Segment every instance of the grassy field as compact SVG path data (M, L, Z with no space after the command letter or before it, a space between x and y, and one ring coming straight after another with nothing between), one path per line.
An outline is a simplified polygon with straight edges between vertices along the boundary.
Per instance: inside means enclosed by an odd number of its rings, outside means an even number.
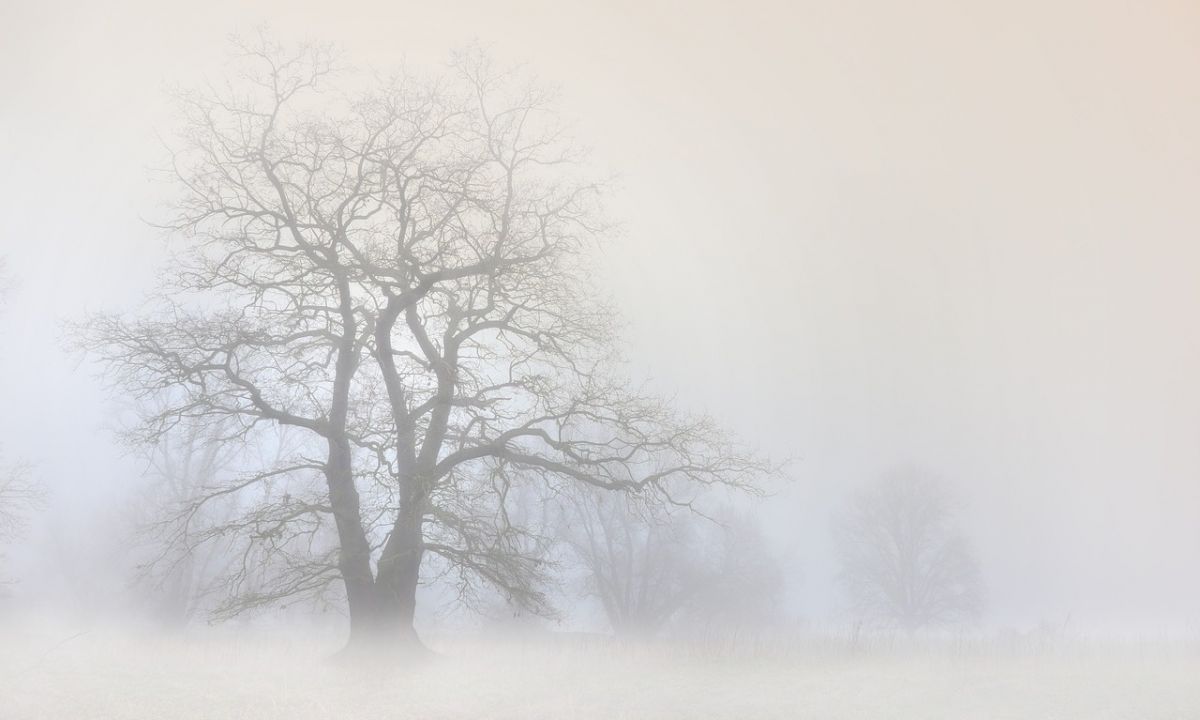
M1011 719L1200 718L1200 646L1186 643L1100 644L1061 640L1052 642L985 639L908 643L890 639L853 643L837 638L764 637L712 638L704 642L630 644L577 636L528 639L433 638L437 657L418 665L375 667L345 666L328 661L331 637L310 641L229 631L188 638L166 638L109 629L72 632L41 627L10 626L0 632L0 719L164 719L453 718L530 720L536 718L818 718Z

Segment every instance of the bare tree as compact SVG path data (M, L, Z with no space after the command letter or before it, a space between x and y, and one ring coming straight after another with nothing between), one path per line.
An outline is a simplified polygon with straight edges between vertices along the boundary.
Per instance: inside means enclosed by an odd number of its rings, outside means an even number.
M26 530L28 521L28 513L40 506L44 496L41 488L31 478L30 468L24 464L7 462L0 447L0 546L18 539ZM5 300L10 281L5 257L0 257L0 306Z
M652 504L638 503L635 498L594 490L573 493L561 519L560 532L586 573L585 592L598 600L613 632L619 636L643 636L655 633L690 600L704 581L703 556L693 525L686 514L664 512Z
M712 517L645 498L587 489L572 493L559 520L558 532L586 573L585 592L598 600L612 629L618 636L644 636L654 634L671 622L742 624L765 619L783 584L777 565L773 563L748 519L726 507Z
M39 506L43 497L40 488L32 481L28 465L5 465L3 455L0 455L0 545L14 541L21 537L27 528L29 512Z
M857 493L835 523L835 537L841 569L840 578L854 612L862 619L894 625L907 631L974 618L982 606L982 587L978 565L965 539L954 526L955 504L945 485L919 470L909 470L892 472L876 484Z
M244 460L245 450L242 444L225 442L233 423L180 423L148 448L145 484L134 497L130 508L131 524L129 541L140 550L141 560L136 570L135 585L141 589L155 616L168 626L182 626L205 609L214 584L228 571L236 549L234 538L219 536L204 542L194 542L214 528L228 527L243 511L236 493L213 499L208 496L213 490L225 487L226 478L238 477L238 465ZM184 515L187 522L178 521Z
M478 52L460 55L447 75L424 80L400 75L353 93L327 90L335 69L326 50L308 48L291 54L265 40L241 50L246 72L226 90L184 96L188 120L169 173L182 191L169 227L181 252L158 297L158 314L135 319L109 315L90 319L81 333L127 391L166 403L142 425L143 439L153 441L179 423L234 422L226 441L249 442L268 425L287 426L309 435L294 457L209 492L210 499L236 493L255 499L253 512L220 532L242 536L245 563L281 558L288 571L253 593L234 581L225 613L325 591L340 578L348 601L352 643L412 638L416 591L427 555L435 572L456 574L467 598L476 582L489 584L523 606L543 611L537 538L510 518L506 503L516 485L581 483L601 489L656 492L685 505L693 488L719 484L748 488L771 466L737 449L709 419L683 417L655 399L629 392L613 371L611 313L590 285L590 247L602 237L595 183L579 179L579 159L541 92L491 68Z
M701 531L707 537L701 551L710 558L707 577L691 600L676 617L675 622L685 630L707 632L716 627L736 631L765 627L780 620L786 580L779 559L770 549L757 516L749 510L740 510L728 505L720 508L713 515L714 522L701 524Z

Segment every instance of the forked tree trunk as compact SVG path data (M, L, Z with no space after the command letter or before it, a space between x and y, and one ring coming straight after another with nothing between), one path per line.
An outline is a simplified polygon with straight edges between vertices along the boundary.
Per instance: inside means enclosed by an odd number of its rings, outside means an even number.
M407 404L406 392L396 368L391 341L391 331L405 306L400 297L392 296L375 324L376 345L374 353L381 369L396 426L399 502L396 518L380 557L371 595L373 601L372 614L366 629L351 634L351 647L391 647L420 652L423 648L414 626L416 595L423 552L423 522L426 497L419 474L415 435Z
M374 580L371 568L370 548L361 519L360 498L354 485L349 444L344 440L329 440L329 456L326 472L330 502L338 535L339 547L339 571L345 585L350 621L350 634L352 643L373 632L373 619L377 614Z
M421 525L423 503L417 497L407 496L404 500L391 534L380 557L377 572L372 574L370 549L361 521L357 493L353 489L352 477L346 473L349 489L336 493L338 499L334 503L341 545L340 571L347 591L350 626L350 636L343 655L369 654L375 656L382 654L405 655L423 654L425 650L415 629L416 594L423 552ZM337 508L343 504L347 506L340 517ZM342 517L346 519L346 528L343 534ZM336 496L331 485L331 499Z
M377 609L388 633L398 637L396 641L420 648L421 644L414 627L416 596L423 553L422 520L424 513L424 500L414 477L403 484L400 507L392 531L380 557L375 585Z

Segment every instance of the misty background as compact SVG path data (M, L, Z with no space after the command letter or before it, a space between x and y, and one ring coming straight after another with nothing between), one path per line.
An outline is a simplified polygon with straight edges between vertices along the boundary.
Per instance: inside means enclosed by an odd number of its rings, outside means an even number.
M113 434L121 411L88 363L64 349L62 322L92 311L136 308L165 258L160 234L146 224L164 199L147 170L163 160L157 137L174 123L164 89L220 77L227 34L268 20L278 37L320 39L350 48L354 63L432 65L476 37L501 61L523 63L543 81L561 88L560 107L603 169L619 177L609 208L623 229L605 249L601 283L624 310L626 355L635 372L688 408L709 412L768 456L791 459L785 483L757 507L788 579L787 613L808 623L836 622L839 615L829 516L851 491L898 465L918 465L948 480L965 502L961 522L978 556L987 592L984 625L1023 627L1046 621L1115 632L1195 629L1200 612L1200 344L1197 230L1200 186L1200 8L1185 2L839 3L456 3L441 7L378 3L199 4L110 3L103 7L50 2L0 5L0 246L14 285L0 321L0 434L7 457L27 460L51 494L26 543L9 549L13 602L70 603L63 598L117 596L123 579L64 566L62 548L85 548L83 564L112 561L122 550L110 541L143 463L123 453Z

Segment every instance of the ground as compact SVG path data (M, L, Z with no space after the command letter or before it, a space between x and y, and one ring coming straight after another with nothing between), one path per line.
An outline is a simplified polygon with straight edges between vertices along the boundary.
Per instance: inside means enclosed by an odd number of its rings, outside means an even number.
M51 719L212 719L400 718L441 719L687 718L780 719L899 718L978 720L993 718L1185 720L1200 718L1200 645L1189 643L1006 642L995 638L911 644L893 641L852 644L844 639L744 636L705 642L618 643L587 636L493 637L433 637L438 655L426 663L367 668L329 661L329 635L296 633L289 637L228 630L168 636L94 627L70 633L61 628L7 626L0 630L0 715L4 720Z

